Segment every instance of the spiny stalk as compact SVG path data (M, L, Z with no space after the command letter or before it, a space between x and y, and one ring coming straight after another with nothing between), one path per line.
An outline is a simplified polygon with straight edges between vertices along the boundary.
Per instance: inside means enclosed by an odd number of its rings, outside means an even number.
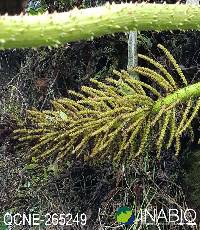
M117 32L140 31L145 31L152 30L156 31L177 30L200 30L200 6L196 6L181 4L153 4L143 3L139 4L127 3L123 3L119 4L108 4L98 7L78 10L76 7L71 11L63 13L56 13L50 14L46 13L42 15L32 16L25 15L15 16L0 16L0 49L19 48L25 48L29 47L34 48L43 46L56 47L66 44L68 42L84 40L93 40L94 37L98 37L107 34L113 34Z

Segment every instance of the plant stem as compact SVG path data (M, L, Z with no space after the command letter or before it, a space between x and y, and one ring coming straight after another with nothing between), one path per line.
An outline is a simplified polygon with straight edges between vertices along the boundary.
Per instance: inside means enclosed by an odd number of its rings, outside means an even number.
M47 46L56 46L67 42L76 41L84 39L92 39L96 37L117 32L152 30L160 31L167 30L178 30L196 29L200 30L200 7L191 5L163 4L139 4L126 3L122 4L107 4L104 6L79 10L75 9L69 12L39 15L35 16L0 16L0 49L11 48L21 48Z
M131 72L133 71L129 70L131 66L132 68L137 66L138 65L138 61L137 46L137 31L130 31L129 35L128 44L128 63L127 67L129 75L133 77L134 78L139 80L139 74L135 73L137 72Z
M186 0L186 4L188 4L199 5L199 0Z
M188 100L190 98L200 97L200 82L193 84L186 87L180 89L173 93L172 93L165 97L161 99L156 102L155 103L152 110L154 114L155 113L158 113L163 105L169 106L170 105L178 101L179 101L183 102Z

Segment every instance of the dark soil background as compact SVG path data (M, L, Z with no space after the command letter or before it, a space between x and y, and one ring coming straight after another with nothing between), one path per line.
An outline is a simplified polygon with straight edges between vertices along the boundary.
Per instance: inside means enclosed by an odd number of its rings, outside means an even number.
M52 168L41 166L36 169L24 167L28 162L24 159L27 152L14 149L17 143L12 137L12 132L15 128L17 121L25 119L26 110L35 107L41 110L51 108L50 100L55 98L68 96L67 91L72 89L79 91L82 85L90 85L90 77L102 80L111 74L113 69L127 69L127 45L128 35L124 33L118 33L113 36L104 36L93 40L69 43L63 47L55 49L41 48L36 50L28 49L17 49L0 52L0 211L2 215L7 211L25 213L35 212L40 213L87 213L88 223L84 228L79 227L65 228L69 229L105 229L102 227L113 224L110 216L115 208L123 204L130 205L134 203L136 207L140 207L147 191L151 190L155 195L151 202L159 207L163 205L176 207L193 208L198 212L200 208L200 198L199 167L200 157L198 145L189 143L187 136L182 140L182 153L178 160L174 159L174 149L163 153L160 162L150 155L138 162L131 163L124 167L116 167L110 162L103 162L96 165L89 165L81 160L77 162L63 162L62 167ZM157 33L152 31L138 33L138 52L153 57L169 68L169 64L162 53L157 49L157 44L163 44L173 55L183 70L186 76L192 83L200 80L200 32L194 31L178 31ZM72 1L61 1L45 0L41 3L51 12L56 11L60 12L69 10L76 6L80 8L97 6L105 3L107 1L84 1L80 0ZM196 139L193 143L197 143L199 135L198 125L194 123ZM139 66L147 64L139 60ZM178 227L172 229L191 229ZM50 229L62 229L55 226ZM118 3L131 1L114 1ZM167 3L175 3L175 1L167 1ZM193 154L196 163L194 167ZM159 4L164 1L155 1ZM22 229L29 229L28 226Z

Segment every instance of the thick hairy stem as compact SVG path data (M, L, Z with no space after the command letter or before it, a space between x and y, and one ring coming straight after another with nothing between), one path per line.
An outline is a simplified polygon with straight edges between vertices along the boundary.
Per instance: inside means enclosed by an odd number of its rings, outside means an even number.
M175 92L167 96L162 99L161 99L156 102L155 103L153 107L153 111L154 113L158 113L163 105L168 106L178 101L182 102L187 101L191 98L200 97L200 81L199 83L193 84L178 90Z
M157 31L178 29L182 30L193 29L200 29L200 6L165 4L127 4L110 4L100 7L79 10L75 9L66 13L61 13L47 14L35 16L0 16L0 49L11 48L23 48L28 47L51 46L84 39L93 39L93 37L100 36L107 34L112 34L116 32L122 32L138 30L138 31L149 30L157 30Z

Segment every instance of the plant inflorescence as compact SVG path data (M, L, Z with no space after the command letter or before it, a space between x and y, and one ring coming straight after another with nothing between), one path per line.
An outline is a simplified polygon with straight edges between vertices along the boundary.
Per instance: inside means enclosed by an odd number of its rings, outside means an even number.
M156 67L158 71L145 67L136 67L131 70L142 75L146 80L144 81L135 79L129 75L127 71L123 70L119 72L115 70L113 78L107 78L105 82L101 82L94 79L91 80L92 86L83 86L81 94L70 90L71 98L62 98L52 101L54 109L43 111L32 110L28 111L28 116L31 124L26 127L15 130L15 136L23 143L29 143L32 145L31 149L31 156L35 156L39 159L55 155L57 160L73 155L77 157L84 156L85 160L95 159L93 160L111 159L119 162L125 159L132 160L149 150L149 146L157 151L157 157L160 157L161 150L171 148L175 143L176 155L180 153L180 141L183 134L187 131L193 134L191 123L197 114L200 106L199 91L199 83L188 85L188 82L182 71L169 51L161 45L158 45L172 64L177 74L177 79L161 64L154 60L144 55L139 55L139 57Z

